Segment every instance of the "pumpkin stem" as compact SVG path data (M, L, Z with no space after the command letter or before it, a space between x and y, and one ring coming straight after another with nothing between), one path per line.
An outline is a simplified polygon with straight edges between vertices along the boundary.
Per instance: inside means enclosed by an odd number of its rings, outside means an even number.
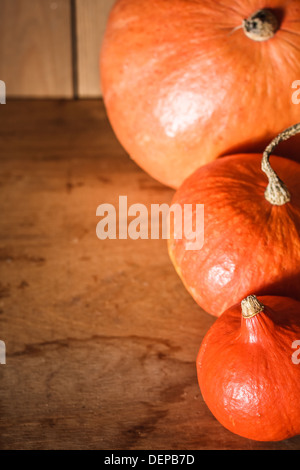
M268 145L263 154L262 165L262 170L267 176L269 180L269 183L265 192L265 197L267 201L274 205L280 206L290 202L291 196L287 188L284 183L280 180L278 176L272 168L269 161L270 156L274 149L280 142L284 141L297 134L300 133L300 123L299 123L290 127L281 133Z
M273 37L279 28L279 22L274 14L271 10L267 9L262 9L257 11L248 18L243 21L243 29L246 36L251 39L255 41L264 41L268 40Z
M241 302L242 312L242 316L247 319L255 316L264 310L264 305L258 301L257 297L254 295L250 295L245 299Z

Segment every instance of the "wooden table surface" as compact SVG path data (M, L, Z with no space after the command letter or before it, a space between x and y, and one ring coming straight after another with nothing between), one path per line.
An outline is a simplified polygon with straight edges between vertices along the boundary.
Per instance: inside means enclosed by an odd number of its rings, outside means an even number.
M165 240L99 240L96 235L96 210L99 204L110 203L118 206L119 195L128 195L128 204L170 203L173 191L156 182L133 163L117 141L110 127L101 101L13 101L0 108L0 184L1 198L0 259L0 340L5 341L7 350L7 364L0 367L0 449L196 450L201 449L300 449L300 437L277 443L260 443L241 438L224 429L211 414L204 403L197 384L195 359L203 337L215 319L200 309L185 290L169 259Z

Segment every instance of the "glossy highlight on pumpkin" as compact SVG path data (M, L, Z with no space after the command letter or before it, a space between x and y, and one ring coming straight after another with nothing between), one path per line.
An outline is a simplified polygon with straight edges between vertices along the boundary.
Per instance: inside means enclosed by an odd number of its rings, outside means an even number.
M228 309L215 323L207 333L201 345L197 359L197 370L199 385L205 402L212 413L223 426L232 432L246 438L261 441L278 441L290 438L300 433L300 365L292 361L294 341L300 338L300 302L284 297L264 296L255 299L262 307L254 315L247 318L243 316L240 303Z
M260 0L242 0L233 4L231 0L197 0L118 0L110 15L101 52L101 78L104 101L110 121L118 139L129 154L145 171L161 182L177 189L186 178L198 168L224 155L246 152L261 152L272 137L290 124L299 120L300 108L292 102L292 84L300 75L300 5L298 0L269 0L266 4ZM259 41L245 35L245 21L248 17L247 27L251 33L251 15L266 7L276 19L275 33ZM299 137L281 147L281 155L299 159Z

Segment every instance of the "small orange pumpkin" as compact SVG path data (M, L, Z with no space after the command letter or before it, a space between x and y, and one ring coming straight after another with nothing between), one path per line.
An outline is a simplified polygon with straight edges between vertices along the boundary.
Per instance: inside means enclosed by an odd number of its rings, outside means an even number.
M206 404L222 425L234 433L247 438L260 441L279 441L300 434L300 376L299 351L300 335L300 303L292 299L272 296L262 297L249 296L242 303L228 309L215 323L207 333L201 345L197 359L197 370L199 385Z
M222 158L200 169L187 179L175 194L173 204L192 204L194 212L197 204L204 204L204 247L197 251L189 251L185 248L190 241L184 236L180 239L175 239L173 229L169 242L169 253L175 267L185 286L199 305L208 312L217 316L232 305L254 292L260 295L270 294L288 296L300 299L300 191L299 187L300 175L300 165L293 161L276 156L272 157L273 170L269 162L270 155L278 143L300 132L300 123L288 129L271 142L264 154L262 163L264 171L269 179L268 187L266 177L261 170L261 156L244 154ZM193 217L195 225L195 212ZM287 184L282 182L277 175Z
M109 119L118 138L131 157L147 172L162 183L177 188L197 168L214 160L219 156L234 153L263 151L269 140L282 129L299 120L299 106L292 103L292 83L300 77L300 0L242 0L234 3L230 0L219 2L212 0L118 0L110 16L105 33L101 55L101 76L103 95ZM282 156L297 157L300 138L295 142L282 149Z

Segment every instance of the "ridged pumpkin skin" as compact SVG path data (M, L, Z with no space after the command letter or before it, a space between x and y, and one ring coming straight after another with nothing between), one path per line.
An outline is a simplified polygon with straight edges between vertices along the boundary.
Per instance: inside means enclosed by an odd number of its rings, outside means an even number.
M108 22L101 54L101 77L103 94L108 116L118 139L129 154L145 171L164 184L176 188L197 168L214 160L219 156L233 153L262 151L271 138L285 128L299 121L300 107L292 103L292 83L300 77L300 1L270 0L242 0L233 4L231 0L150 0L119 0L113 9ZM247 37L242 29L235 30L244 20L259 9L272 8L281 24L274 37L264 42L255 42ZM280 155L297 158L300 138L283 145Z
M253 440L264 441L278 441L300 434L300 365L294 364L291 356L298 351L291 347L295 341L300 339L300 303L289 298L275 297L257 297L265 306L264 311L251 318L242 318L240 304L230 308L218 319L205 336L197 358L197 369L199 385L205 402L213 414L223 426L234 433Z
M280 157L272 156L270 161L274 169L287 186L291 194L291 202L281 206L274 206L266 200L264 194L268 181L261 169L261 155L250 155L242 154L222 158L201 168L188 178L176 192L172 204L193 204L193 227L195 231L195 212L196 204L204 204L204 244L202 250L192 251L186 250L187 240L185 236L178 240L174 240L173 229L168 243L170 257L179 275L187 289L198 304L206 311L218 317L228 308L254 292L260 295L281 295L300 299L300 164Z

